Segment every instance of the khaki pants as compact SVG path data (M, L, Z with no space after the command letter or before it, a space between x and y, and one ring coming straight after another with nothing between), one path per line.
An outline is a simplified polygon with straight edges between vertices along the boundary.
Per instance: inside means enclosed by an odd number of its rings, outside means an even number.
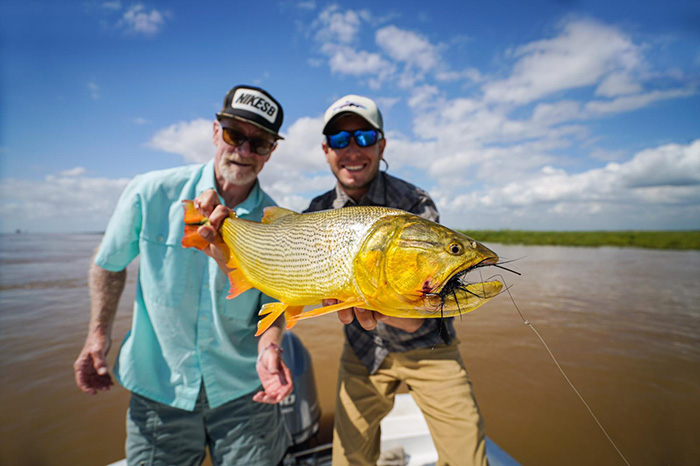
M370 375L346 342L341 358L336 401L333 440L333 465L375 465L380 453L380 422L393 407L394 396L401 381L405 382L426 420L439 456L436 466L487 465L485 446L484 424L480 414L464 364L456 344L389 354L375 374Z

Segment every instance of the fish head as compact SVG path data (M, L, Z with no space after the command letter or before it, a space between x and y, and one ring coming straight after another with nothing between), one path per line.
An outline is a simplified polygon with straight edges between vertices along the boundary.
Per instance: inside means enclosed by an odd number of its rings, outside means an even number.
M372 304L379 309L412 309L422 314L411 317L429 317L424 313L439 312L445 317L465 313L475 309L500 293L502 284L496 281L480 282L466 282L466 273L480 267L497 263L498 255L472 238L431 221L412 215L403 215L383 219L373 232L375 237L367 240L358 258L369 259L370 266L356 267L365 271L365 278L357 281L365 295L373 300ZM374 276L367 280L368 271Z

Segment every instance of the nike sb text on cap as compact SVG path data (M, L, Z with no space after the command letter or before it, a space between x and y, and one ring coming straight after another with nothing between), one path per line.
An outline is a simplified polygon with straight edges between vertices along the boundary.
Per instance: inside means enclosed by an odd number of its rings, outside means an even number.
M216 114L217 119L227 118L231 118L250 123L274 135L276 139L284 139L278 134L282 125L283 119L283 110L279 102L266 91L258 87L241 85L233 88L226 94L222 111Z

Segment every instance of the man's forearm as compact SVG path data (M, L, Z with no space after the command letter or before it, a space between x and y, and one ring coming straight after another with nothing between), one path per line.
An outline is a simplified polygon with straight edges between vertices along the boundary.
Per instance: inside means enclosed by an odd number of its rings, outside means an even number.
M283 313L259 338L258 345L258 351L260 355L271 343L275 343L276 345L281 346L286 323Z
M125 286L127 273L125 269L118 272L111 272L93 263L89 272L89 284L91 303L91 315L89 332L96 331L105 335L110 335L113 322L114 322L120 298Z

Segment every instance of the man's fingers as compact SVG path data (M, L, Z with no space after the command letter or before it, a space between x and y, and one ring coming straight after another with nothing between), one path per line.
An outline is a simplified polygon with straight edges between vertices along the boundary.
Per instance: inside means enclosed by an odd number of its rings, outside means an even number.
M352 308L348 309L344 309L337 312L338 317L341 322L346 325L351 323L354 319L354 312Z
M370 311L360 308L355 308L355 315L358 321L362 327L366 330L372 330L377 327L377 322L372 311Z
M92 352L90 355L94 369L98 375L102 376L107 375L109 371L109 367L105 358L103 355L97 352Z
M197 231L200 236L210 243L215 243L219 240L219 236L216 231L212 226L204 225L199 227Z
M231 210L225 206L218 204L208 216L210 224L217 230L220 228L221 224L225 219L229 217Z
M279 401L287 397L293 390L294 386L292 377L290 369L285 365L283 365L283 373L286 379L282 381L282 390L279 397Z
M92 395L96 394L98 390L103 391L109 390L113 383L111 376L109 374L109 368L104 358L99 358L89 353L88 355L79 357L74 366L76 384L82 391Z
M194 201L195 207L205 216L209 217L215 209L220 203L218 196L214 190L211 189L204 192L197 197Z

